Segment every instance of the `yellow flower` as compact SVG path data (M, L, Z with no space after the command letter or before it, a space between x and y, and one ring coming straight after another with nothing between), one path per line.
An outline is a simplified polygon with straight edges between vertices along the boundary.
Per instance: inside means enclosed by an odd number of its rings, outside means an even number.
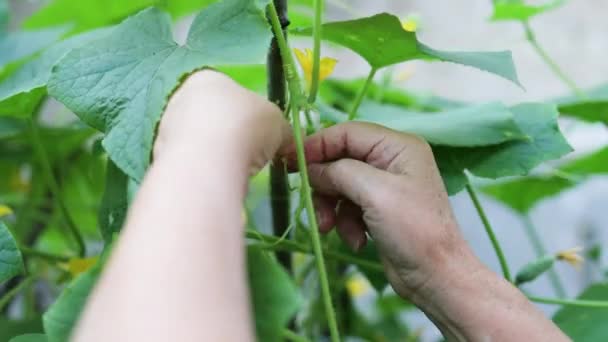
M73 277L75 277L84 272L88 270L98 262L99 256L84 258L72 258L66 263L62 265Z
M556 254L556 258L559 260L564 261L568 263L574 267L577 268L584 262L584 258L580 255L578 253L583 249L580 247L575 247L565 250L561 251Z
M295 47L294 51L303 72L308 88L310 88L312 80L313 59L313 55L312 50L308 49L302 51L296 48ZM319 78L319 82L321 82L332 74L335 67L338 61L336 59L328 57L323 57L320 59Z
M419 24L419 17L416 15L409 15L408 17L401 22L403 29L408 32L412 32L412 33L417 31Z
M7 206L3 205L0 205L0 218L6 216L11 215L13 212L11 208Z
M369 292L370 290L370 286L368 282L365 278L360 275L354 275L348 279L346 283L346 287L351 297L359 297Z

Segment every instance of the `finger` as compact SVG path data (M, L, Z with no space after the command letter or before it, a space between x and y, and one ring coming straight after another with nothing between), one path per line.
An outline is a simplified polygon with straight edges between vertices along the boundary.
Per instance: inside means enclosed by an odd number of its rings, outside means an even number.
M365 232L366 230L362 215L363 215L361 208L350 201L346 200L340 203L336 219L336 228L339 235L348 246L355 251L359 250L366 244L367 240Z
M267 110L269 111L267 117L268 119L266 124L267 130L260 130L258 134L262 135L253 139L257 142L258 147L254 146L252 148L254 149L251 163L250 174L252 175L256 173L266 165L276 154L279 149L283 146L289 145L293 140L291 128L289 124L283 117L277 107L269 103L268 102Z
M404 151L407 146L415 144L426 144L423 140L413 135L395 131L379 125L361 122L347 122L324 129L306 139L304 146L307 163L321 163L336 160L342 158L349 158L364 161L385 170L398 154ZM281 152L287 162L288 169L292 171L297 170L295 146L292 144L282 149Z
M336 208L338 201L338 199L334 197L317 194L313 194L313 201L317 218L317 222L319 229L321 233L327 233L335 226L336 222Z
M340 197L345 197L359 206L365 208L371 205L371 197L379 193L389 183L384 180L391 175L361 161L350 159L341 159L337 161L323 164L312 164L308 166L310 184L316 192L327 196Z

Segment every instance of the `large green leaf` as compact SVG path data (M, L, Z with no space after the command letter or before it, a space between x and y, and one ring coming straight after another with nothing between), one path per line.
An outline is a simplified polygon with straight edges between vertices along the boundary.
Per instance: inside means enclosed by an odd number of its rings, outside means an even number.
M540 5L535 5L527 4L522 0L494 0L494 11L491 20L497 21L502 20L526 20L532 17L561 6L566 0L550 0Z
M537 203L543 199L556 195L562 191L573 186L573 182L567 179L556 177L532 176L509 181L495 185L486 186L482 188L483 192L507 205L513 209L521 213L526 213Z
M602 308L583 307L569 306L565 306L554 315L553 320L560 329L574 341L579 342L605 342L608 336L608 325L606 325L606 317L608 317L608 308ZM582 300L597 300L608 301L608 283L598 283L587 288L578 298Z
M79 32L103 26L116 24L130 15L150 6L162 4L164 1L153 0L106 0L102 1L96 0L81 0L77 1L69 0L53 0L26 20L24 26L28 28L36 28L53 26L65 24L71 24L74 32ZM173 0L164 2L164 8L175 17L179 17L191 13L208 5L217 0Z
M520 129L509 109L500 103L491 103L469 106L440 112L430 113L407 111L400 106L380 104L373 101L366 101L360 106L358 121L372 122L405 132L414 133L424 138L433 145L441 145L468 147L493 145L512 140L523 140L528 138ZM320 105L321 114L323 119L334 123L347 121L347 115L339 111ZM471 135L471 130L477 133Z
M386 126L396 130L417 134L424 138L430 143L436 145L442 145L468 147L493 145L512 140L523 140L528 138L520 129L509 109L500 103L491 103L469 106L456 109L433 113L426 113L406 111L399 107L391 105L382 105L372 101L366 101L360 107L358 121L371 122ZM340 119L347 120L345 115Z
M380 68L414 59L424 59L437 60L456 63L474 67L498 75L519 85L518 79L511 55L509 51L493 52L452 52L436 50L419 42L415 33L404 30L398 17L387 13L381 13L373 16L348 21L334 22L323 24L323 39L347 47L360 55L374 68ZM294 30L295 34L312 35L312 28Z
M60 42L47 49L41 55L25 64L0 83L0 116L5 115L22 117L31 115L46 93L46 86L51 74L52 68L59 59L74 48L103 37L109 33L110 29L101 29L75 36Z
M47 47L60 38L65 33L66 29L64 28L51 28L38 31L24 31L12 32L5 35L0 35L0 71L10 63L14 63L31 55Z
M266 342L281 341L281 332L287 325L297 311L302 301L298 289L289 276L272 255L256 247L249 247L247 251L247 256L249 280L251 296L255 317L255 323L258 340Z
M380 84L373 81L368 87L366 98L383 104L396 105L405 109L426 112L431 112L467 106L467 103L439 97L430 93L420 93L405 89L389 84ZM349 80L327 79L322 82L320 90L321 97L327 102L338 108L350 110L354 99L366 82L365 77Z
M47 342L48 340L45 334L27 334L25 335L17 336L11 339L9 342Z
M102 268L102 262L98 262L96 265L78 277L69 285L64 290L54 303L43 316L44 329L49 342L64 342L69 340L72 330L77 321L89 295L95 284Z
M495 179L508 176L525 175L542 162L558 158L570 152L572 149L561 133L557 124L558 111L553 105L528 103L514 106L511 110L519 127L530 139L511 141L498 145L474 148L468 148L433 146L434 154L449 193L453 194L463 189L467 182L464 170L468 170L476 176Z
M24 266L22 257L15 240L6 225L0 220L0 284L8 280L15 276L24 272Z
M545 175L540 175L512 180L498 184L483 187L482 191L519 212L524 213L528 212L535 204L544 199L557 194L567 189L575 186L579 183L577 178L599 174L608 174L608 147L570 162L557 169L571 178L560 175L553 174Z
M145 10L123 22L108 37L69 52L55 67L49 83L49 93L73 111L86 123L106 133L102 144L110 157L122 171L137 181L141 179L149 163L155 129L170 94L184 77L193 71L205 66L258 64L264 61L271 35L260 2L252 0L228 0L211 5L199 14L192 25L186 45L180 47L172 40L170 16L154 8Z
M604 84L585 91L585 97L581 98L576 96L571 96L556 100L558 104L560 113L564 115L576 118L583 121L592 122L601 122L608 125L608 84Z

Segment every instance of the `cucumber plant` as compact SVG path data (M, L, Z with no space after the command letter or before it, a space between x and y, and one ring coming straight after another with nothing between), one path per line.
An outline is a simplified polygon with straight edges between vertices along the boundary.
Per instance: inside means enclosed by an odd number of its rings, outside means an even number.
M297 150L299 174L289 178L279 160L253 179L245 210L249 279L259 341L330 339L337 342L350 335L373 340L415 338L416 334L397 318L400 311L414 309L386 291L387 283L372 242L360 253L350 251L333 235L319 236L304 157L303 135L346 120L361 120L420 135L431 144L449 195L466 190L474 203L499 260L504 277L520 286L549 271L558 298L530 296L530 300L564 306L554 319L570 336L580 336L571 318L583 314L598 318L608 310L608 287L599 283L584 293L582 299L567 299L552 266L556 260L576 260L573 254L548 255L530 224L528 229L539 256L515 276L477 196L471 176L493 179L512 176L521 177L481 189L525 215L537 201L575 185L590 174L605 173L605 150L561 166L548 175L525 176L539 164L562 157L572 150L556 124L560 113L582 121L608 123L608 92L603 88L581 91L541 47L529 23L532 17L560 6L559 0L533 6L518 0L494 0L493 20L515 20L522 23L527 39L560 79L570 87L575 96L556 100L507 106L499 102L466 103L411 93L390 85L390 78L378 81L379 70L390 77L393 65L413 60L448 62L475 68L521 86L510 52L446 51L420 41L414 24L387 12L338 22L324 22L324 0L196 0L134 1L54 0L25 20L22 30L6 31L10 10L6 0L0 0L0 243L0 309L20 322L0 321L13 329L2 338L13 341L67 341L114 240L118 238L128 207L150 163L156 128L170 95L191 72L210 67L226 73L250 89L266 93L292 123ZM359 80L327 79L337 61L323 54L322 41L351 50L370 64L367 76ZM359 312L349 295L357 295L368 281L381 295L375 304L377 317L372 320ZM53 126L43 114L48 99L53 99L78 116L76 121ZM188 14L195 14L184 45L173 40L172 21ZM37 283L63 290L48 308L41 304ZM255 213L259 195L270 197L272 220L262 220ZM293 51L288 36L305 42L312 48Z

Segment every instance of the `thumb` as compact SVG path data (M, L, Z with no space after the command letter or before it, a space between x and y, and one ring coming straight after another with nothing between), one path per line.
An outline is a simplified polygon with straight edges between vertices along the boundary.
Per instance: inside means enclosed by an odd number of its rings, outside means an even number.
M312 164L308 165L310 182L314 190L324 195L345 197L362 208L368 207L372 205L374 194L378 192L385 182L383 182L389 174L366 163L355 159L341 159L336 161L322 164Z
M260 133L265 135L258 137L259 147L254 147L253 156L250 165L250 175L254 175L266 165L276 155L277 151L287 145L292 144L293 139L291 127L287 121L283 117L279 117L269 124L272 129L264 131L259 129Z

